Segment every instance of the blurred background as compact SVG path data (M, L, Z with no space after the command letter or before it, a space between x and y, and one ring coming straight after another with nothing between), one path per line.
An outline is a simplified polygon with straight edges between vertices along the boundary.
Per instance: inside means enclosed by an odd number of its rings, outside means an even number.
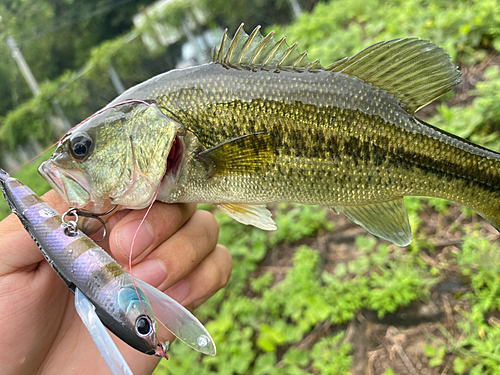
M220 242L229 248L236 262L230 284L197 311L218 345L218 355L204 358L183 345L173 344L171 360L161 362L155 374L500 374L500 253L497 231L466 207L436 199L405 198L415 238L409 248L400 248L369 235L365 230L321 207L286 205L271 206L279 231L268 233L239 224L215 211L221 227ZM320 57L324 65L353 54L378 41L411 36L430 40L446 49L463 73L463 83L454 91L418 112L417 116L440 128L500 152L500 0L396 0L388 3L371 0L252 0L84 0L3 0L0 4L0 167L10 171L46 149L70 129L130 87L162 72L207 62L225 27L231 36L242 21L247 32L261 24L265 33L275 29L278 37L287 35L288 44L299 41L299 50L308 50L311 61ZM50 188L37 174L36 167L51 155L51 151L17 171L16 176L41 194ZM3 200L0 205L0 219L10 213Z

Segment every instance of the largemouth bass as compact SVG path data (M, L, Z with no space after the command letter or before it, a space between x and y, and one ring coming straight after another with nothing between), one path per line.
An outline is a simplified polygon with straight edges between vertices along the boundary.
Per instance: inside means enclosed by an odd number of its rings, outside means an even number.
M161 323L182 341L194 349L205 354L214 355L216 351L214 342L202 324L185 308L174 300L150 285L138 279L134 279L137 287L133 283L131 274L127 272L102 248L80 231L72 231L60 214L34 193L30 188L0 169L0 188L13 212L18 216L22 223L54 270L77 297L75 301L77 308L90 304L91 308L84 314L80 314L84 321L91 313L98 316L90 325L94 327L101 322L119 338L137 350L150 355L166 356L164 344L159 340L157 322ZM111 352L108 345L114 345L110 338L109 344L99 347L104 358L121 367L128 368L117 348L114 355L119 356L120 360L107 358ZM100 337L96 338L92 332L94 340L98 345L102 340L102 336L107 334L104 328L96 332Z
M444 198L470 206L498 229L500 225L500 155L440 130L415 117L415 112L459 84L461 74L443 49L427 41L411 38L376 43L355 55L324 67L318 61L310 62L305 53L298 54L295 43L290 48L283 39L276 42L272 33L263 38L258 27L248 36L240 26L231 40L225 33L211 63L196 67L167 72L129 89L102 111L67 134L61 141L52 158L40 167L41 175L73 206L104 210L115 204L130 208L142 208L148 206L158 190L158 199L164 202L194 202L215 204L238 221L265 229L274 229L275 225L265 204L279 202L326 205L347 216L374 234L403 247L412 241L411 231L403 200L403 196L427 196Z

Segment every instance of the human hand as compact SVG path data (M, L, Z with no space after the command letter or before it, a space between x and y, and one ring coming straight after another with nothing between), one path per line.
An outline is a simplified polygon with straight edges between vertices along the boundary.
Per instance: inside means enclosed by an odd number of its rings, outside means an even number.
M108 368L75 310L73 295L47 262L16 216L11 215L0 223L0 366L3 374L109 374ZM226 248L217 244L218 226L212 215L204 211L196 211L195 204L181 204L171 205L155 202L136 239L132 255L133 275L163 291L191 310L198 307L227 283L232 269L232 259ZM98 244L113 255L127 271L131 240L146 210L134 211L126 210L113 213L108 220L108 235L105 241ZM140 353L112 335L118 347L134 374L151 374L158 362L159 358ZM53 190L42 197L50 205L60 213L65 212L69 207ZM174 336L165 338L172 342Z

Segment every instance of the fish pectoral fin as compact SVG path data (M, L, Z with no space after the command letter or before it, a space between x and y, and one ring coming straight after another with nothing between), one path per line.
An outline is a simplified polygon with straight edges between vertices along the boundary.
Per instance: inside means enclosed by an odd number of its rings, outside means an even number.
M410 244L412 240L412 235L408 217L404 204L403 198L401 197L391 201L360 206L353 206L337 207L333 208L337 213L342 212L355 223L362 226L376 236L392 242L399 246L406 246Z
M354 56L340 60L326 67L325 70L352 75L385 91L400 99L405 110L411 114L453 88L460 83L461 74L455 65L451 63L451 58L442 48L428 41L415 38L406 38L381 42L368 47Z
M270 211L263 205L252 204L234 203L218 204L217 206L219 209L229 216L242 224L251 225L264 230L276 230L277 228Z
M195 350L208 355L216 355L216 346L211 336L199 320L189 311L183 306L163 292L143 281L135 277L133 277L138 286L145 294L153 310L155 319L158 321L180 340Z
M93 305L81 291L77 287L75 290L75 306L78 313L84 324L88 330L110 370L115 375L133 375L133 374L113 340L96 313Z
M245 135L232 139L199 153L196 158L204 164L208 171L209 177L220 175L238 175L252 173L262 170L273 158L276 147L274 138L270 133L262 132Z

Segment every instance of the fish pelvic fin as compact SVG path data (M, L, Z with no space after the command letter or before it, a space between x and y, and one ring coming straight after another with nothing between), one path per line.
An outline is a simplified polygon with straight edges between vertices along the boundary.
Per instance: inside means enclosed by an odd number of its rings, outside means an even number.
M393 95L401 100L401 104L408 113L412 114L450 90L461 82L461 73L451 61L451 57L440 47L428 41L415 38L405 38L381 42L368 47L355 55L338 61L326 67L326 71L338 72L351 75L361 79Z
M299 53L296 49L298 42L290 46L286 43L286 37L281 38L278 42L274 38L274 31L271 31L267 36L263 36L260 31L261 27L258 26L248 35L243 29L244 24L241 24L232 39L227 36L227 28L224 32L220 46L214 50L213 57L214 62L234 67L249 68L270 68L294 69L302 71L312 69L322 69L318 59L312 62L307 57L307 52Z
M271 212L267 209L265 205L235 203L234 203L218 204L217 206L219 209L232 218L241 223L247 225L251 225L264 230L276 230L277 226L272 218Z
M342 212L351 220L355 223L362 226L376 236L390 241L399 246L406 246L410 244L412 240L412 235L408 217L404 204L403 198L400 197L391 201L358 206L332 207L336 213Z

